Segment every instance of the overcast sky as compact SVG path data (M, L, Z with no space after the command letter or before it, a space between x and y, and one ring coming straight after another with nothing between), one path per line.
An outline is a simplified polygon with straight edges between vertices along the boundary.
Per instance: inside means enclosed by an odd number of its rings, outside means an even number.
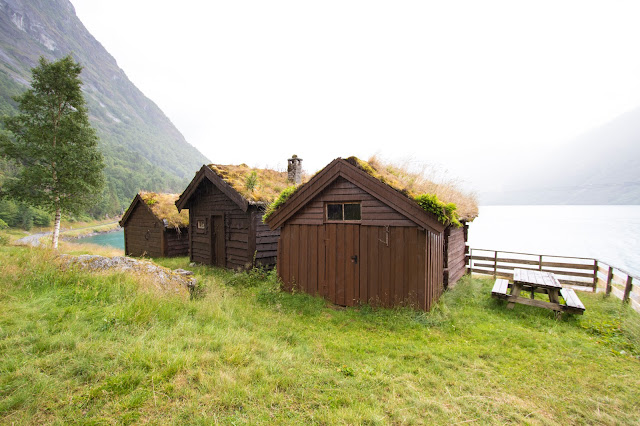
M285 167L287 157L297 153L307 171L314 172L336 157L355 155L365 159L376 153L388 159L410 159L416 163L428 163L478 191L500 189L506 178L522 169L523 163L538 161L536 156L640 105L640 1L373 1L325 0L321 1L71 0L81 21L114 57L133 83L155 101L187 139L214 163Z

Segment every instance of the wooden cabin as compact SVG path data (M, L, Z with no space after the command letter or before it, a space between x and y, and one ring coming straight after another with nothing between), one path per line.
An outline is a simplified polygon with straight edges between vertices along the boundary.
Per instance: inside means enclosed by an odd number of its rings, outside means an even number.
M465 226L453 227L423 208L396 185L392 186L367 163L352 157L348 159L336 159L303 185L275 210L267 215L266 222L273 229L280 228L277 269L285 290L296 289L321 296L338 305L349 306L365 303L386 306L408 305L428 311L443 293L446 284L451 285L465 272Z
M161 194L150 192L140 192L134 199L120 221L120 226L124 229L125 243L125 254L131 256L168 257L187 256L189 247L188 243L189 239L188 214L180 214L175 206L178 194Z
M233 269L245 269L255 266L272 267L276 264L277 244L280 232L277 227L272 230L262 222L262 217L268 204L276 198L280 192L302 177L301 159L295 156L289 160L289 172L278 172L273 170L251 168L246 165L204 165L196 174L194 178L176 202L178 210L188 209L191 226L189 239L190 257L191 261Z

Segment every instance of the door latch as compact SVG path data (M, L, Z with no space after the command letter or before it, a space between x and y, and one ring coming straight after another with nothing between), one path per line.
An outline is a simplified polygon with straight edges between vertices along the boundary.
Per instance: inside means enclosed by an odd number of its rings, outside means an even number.
M359 256L355 255L351 257L351 261L356 264L358 263L358 257Z

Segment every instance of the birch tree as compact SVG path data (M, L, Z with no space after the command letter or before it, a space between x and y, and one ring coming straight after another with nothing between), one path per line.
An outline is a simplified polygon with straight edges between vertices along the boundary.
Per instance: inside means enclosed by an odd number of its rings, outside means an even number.
M82 82L79 76L83 69L70 55L55 62L40 58L38 66L32 69L31 88L14 98L18 105L18 115L3 118L4 128L11 132L0 137L0 153L17 163L19 167L17 175L4 183L2 191L12 197L55 214L52 247L57 248L62 213L78 213L95 203L100 196L104 182L103 171L103 158L97 147L98 139L95 130L90 126L86 105L81 88Z

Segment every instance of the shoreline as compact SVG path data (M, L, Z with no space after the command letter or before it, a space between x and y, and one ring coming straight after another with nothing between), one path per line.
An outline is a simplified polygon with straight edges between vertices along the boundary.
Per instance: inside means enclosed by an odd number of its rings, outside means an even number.
M66 236L62 235L62 239L66 241L71 241L95 236L105 234L113 233L123 231L123 228L119 226L115 227L117 228L100 231L96 231L85 234L81 234L74 236Z

